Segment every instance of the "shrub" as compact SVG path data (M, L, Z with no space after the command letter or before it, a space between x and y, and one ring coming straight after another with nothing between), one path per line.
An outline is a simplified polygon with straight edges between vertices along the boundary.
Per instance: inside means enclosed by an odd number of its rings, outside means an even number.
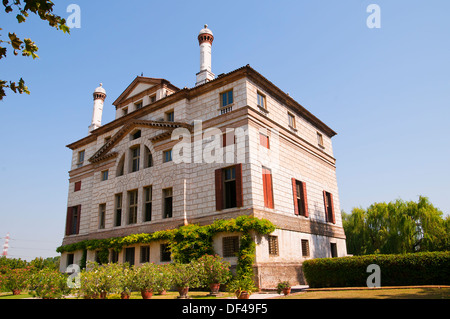
M198 259L198 262L201 268L203 277L204 284L225 284L229 280L231 276L230 267L230 263L223 260L223 258L217 255L205 255Z
M173 284L179 288L196 288L201 286L202 277L201 279L202 270L200 265L197 261L193 261L187 264L176 263L167 265L171 270L173 280Z
M235 293L238 298L242 292L246 292L249 294L257 290L257 289L253 280L250 276L235 276L227 285L227 290L230 292Z
M33 294L40 298L47 299L59 299L70 292L70 288L68 288L67 281L67 275L62 273L57 270L49 269L50 268L45 268L33 274L31 278L29 287L33 290Z
M134 283L134 287L140 291L144 290L153 291L158 289L157 282L158 284L158 279L161 275L159 267L153 263L146 263L141 266L136 268L135 267Z
M119 289L119 282L123 267L123 266L115 263L111 263L101 266L94 262L89 262L88 265L89 270L85 270L80 273L81 286L78 292L86 298L98 298L99 296L103 298L106 297L106 293L115 292Z
M370 264L375 264L379 266L381 271L381 282L383 286L419 285L436 284L450 284L450 251L445 252L434 252L416 253L393 255L370 255L335 258L321 258L308 260L303 263L303 270L308 284L311 288L324 287L359 287L366 286L366 281L370 273L365 272Z
M23 268L11 269L7 271L2 275L1 286L2 290L9 291L15 293L19 292L27 287L31 272L30 268L28 266L27 268Z

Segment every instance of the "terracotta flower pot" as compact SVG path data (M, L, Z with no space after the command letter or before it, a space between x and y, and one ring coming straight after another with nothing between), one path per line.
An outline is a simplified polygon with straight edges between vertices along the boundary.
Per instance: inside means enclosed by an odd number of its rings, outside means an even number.
M286 287L288 288L283 288L283 293L285 296L290 294L291 290L291 287Z
M127 292L122 292L121 295L121 299L129 299L130 297L129 293Z
M144 289L142 290L141 291L141 295L143 299L151 299L152 295L153 295L153 291L151 290Z
M219 292L220 287L220 283L212 283L211 285L210 283L210 288L211 294L218 294Z
M241 291L240 293L236 293L237 297L237 299L249 299L250 295L247 291Z
M188 295L189 287L178 287L179 297L177 298L181 299L185 299L188 298L187 293Z
M19 295L21 291L22 290L17 289L13 289L12 291L13 295Z

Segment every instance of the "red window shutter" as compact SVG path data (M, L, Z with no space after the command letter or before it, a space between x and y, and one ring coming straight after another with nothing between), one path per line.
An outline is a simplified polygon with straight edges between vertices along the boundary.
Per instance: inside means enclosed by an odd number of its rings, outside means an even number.
M215 185L216 205L216 210L219 211L223 209L223 190L222 173L222 169L219 169L215 170Z
M291 179L292 183L293 196L294 204L294 211L295 215L299 215L299 209L297 199L297 195L296 182L295 178L293 178Z
M70 232L72 220L72 207L68 207L67 209L66 224L66 236L71 234L70 233Z
M330 199L331 215L331 221L334 225L336 222L335 218L334 205L333 200L333 196L330 192Z
M273 196L272 181L272 177L271 172L269 169L263 168L263 183L264 201L265 207L269 208L273 208Z
M75 192L81 190L81 181L77 181L79 182L75 182L74 189Z
M306 183L304 182L302 182L303 192L303 205L305 217L307 217L309 216L308 211L307 194L306 189Z
M235 171L236 191L236 206L239 207L243 207L243 190L242 171L242 163L240 163L235 166Z
M269 143L269 137L261 133L260 134L260 145L261 145L269 149L270 148Z
M79 234L80 225L81 213L81 205L78 205L78 215L76 229L76 234Z
M324 201L325 213L326 220L328 223L328 216L327 201L326 191L323 191L323 197Z

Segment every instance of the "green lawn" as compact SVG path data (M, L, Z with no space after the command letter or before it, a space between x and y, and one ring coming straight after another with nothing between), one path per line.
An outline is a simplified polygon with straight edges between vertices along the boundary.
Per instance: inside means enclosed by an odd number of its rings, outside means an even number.
M284 297L284 296L279 299L450 299L450 288L441 288L435 287L431 288L425 287L423 288L413 288L385 289L379 288L375 289L335 290L327 291L329 290L317 291L309 291L297 293Z

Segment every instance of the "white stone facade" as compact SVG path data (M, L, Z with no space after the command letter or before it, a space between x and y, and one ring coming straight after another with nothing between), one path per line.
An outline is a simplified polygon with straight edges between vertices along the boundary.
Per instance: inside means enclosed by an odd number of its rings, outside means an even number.
M301 264L306 258L331 257L333 243L338 256L346 255L345 237L340 214L339 200L331 138L336 133L248 65L193 88L177 89L165 80L138 77L114 103L117 111L116 119L91 132L89 136L67 146L73 150L69 184L68 211L73 207L79 207L78 226L67 225L63 245L87 239L123 236L178 227L186 222L206 224L216 219L233 218L242 214L270 219L278 228L273 235L278 237L278 255L269 255L268 236L254 236L257 244L255 263L258 285L263 288L276 285L278 279L270 269L280 274L277 267L285 267L285 276L294 283L302 283ZM223 131L239 128L247 134L237 137L236 143L223 148L219 141L220 148L227 163L207 162L177 164L173 161L164 162L165 151L172 149L179 141L170 139L175 126L193 130L194 121L201 121L203 134L214 128ZM231 166L242 162L242 207L217 210L215 170ZM308 217L294 215L292 178L306 183ZM265 207L262 172L263 166L272 170L273 209ZM134 224L128 224L129 191L138 191L137 204L137 217ZM144 221L145 207L144 188L152 186L152 221ZM323 191L333 194L334 224L326 219ZM172 217L164 218L164 190L172 188ZM160 242L150 243L150 261L160 263ZM116 226L116 194L122 194L122 218L120 226ZM140 146L139 169L133 173L133 148ZM220 94L232 90L232 103L223 107ZM214 249L218 254L222 254L223 233L214 239ZM262 146L260 140L261 131L269 136L270 148ZM301 239L309 241L309 256L302 255ZM62 253L61 271L67 266L69 254ZM70 256L76 264L83 256L79 250ZM147 168L147 153L152 153L153 165ZM258 106L258 94L264 97L265 107ZM135 264L139 265L139 246L136 246ZM289 125L289 116L295 117L295 128ZM201 146L206 148L211 139L202 139ZM87 260L95 259L95 252L88 252ZM104 220L100 215L100 205L104 205ZM118 256L119 262L125 259L123 250ZM231 263L236 265L236 257L228 257ZM318 146L318 132L324 141ZM80 153L84 153L84 161L79 163ZM133 139L133 134L139 130L141 135ZM120 169L123 160L123 175L117 174ZM192 147L192 153L199 149L197 145ZM144 101L140 107L136 108L138 101ZM196 139L192 133L192 143Z

